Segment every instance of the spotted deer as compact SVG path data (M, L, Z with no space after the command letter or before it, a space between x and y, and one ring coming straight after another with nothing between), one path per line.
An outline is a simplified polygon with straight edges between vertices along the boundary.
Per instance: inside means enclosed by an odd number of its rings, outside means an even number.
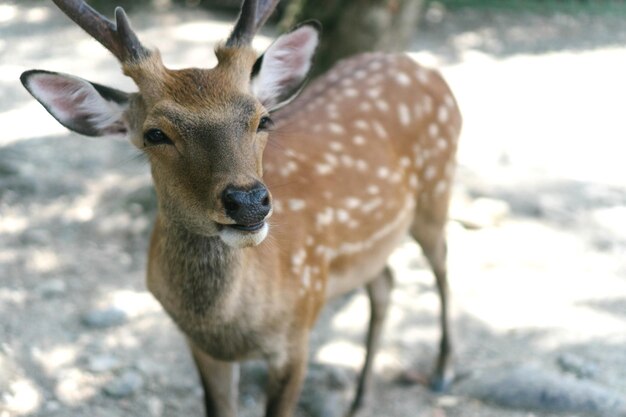
M251 48L251 39L268 17L278 0L245 0L231 36L215 50L218 62L214 69L166 69L157 51L144 48L132 30L123 9L117 7L113 23L80 0L53 0L60 9L117 57L124 73L136 83L139 92L127 93L69 75L39 70L26 71L21 78L23 85L64 127L87 136L124 136L148 157L157 194L158 208L149 250L147 286L186 336L204 388L207 416L236 416L239 362L252 358L264 358L269 368L266 413L268 417L292 416L306 370L309 332L325 302L358 287L366 287L371 306L366 356L350 414L357 412L363 400L392 287L392 277L386 265L387 257L408 233L416 239L433 269L441 301L441 342L431 386L442 390L452 379L446 272L446 241L444 232L455 165L454 158L462 118L454 98L441 76L401 54L368 53L345 60L313 82L295 99L308 74L320 35L317 22L305 22L280 37L260 56Z

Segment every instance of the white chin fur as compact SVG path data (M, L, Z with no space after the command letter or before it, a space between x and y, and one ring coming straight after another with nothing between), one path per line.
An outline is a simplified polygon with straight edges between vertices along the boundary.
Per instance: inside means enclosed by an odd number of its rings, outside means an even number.
M240 231L226 227L219 232L219 236L224 243L233 248L241 248L259 245L267 236L269 230L269 226L266 222L261 229L255 232L250 232Z

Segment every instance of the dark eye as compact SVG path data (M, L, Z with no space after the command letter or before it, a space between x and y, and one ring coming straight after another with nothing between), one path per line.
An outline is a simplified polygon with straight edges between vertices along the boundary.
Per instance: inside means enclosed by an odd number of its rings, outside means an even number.
M174 144L171 140L165 133L158 129L150 129L144 133L144 145L147 146L167 144Z
M260 118L259 124L257 130L258 131L265 130L269 129L272 125L273 123L269 116L264 116Z

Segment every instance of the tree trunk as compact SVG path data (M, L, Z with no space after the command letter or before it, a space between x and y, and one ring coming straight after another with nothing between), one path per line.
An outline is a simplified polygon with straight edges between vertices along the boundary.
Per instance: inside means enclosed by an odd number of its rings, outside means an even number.
M316 76L326 71L337 61L343 58L360 52L381 50L388 51L401 51L406 49L416 28L423 0L293 0L287 8L283 21L283 27L291 26L295 23L309 19L317 19L322 23L323 29L322 41L317 54L316 63L312 75Z

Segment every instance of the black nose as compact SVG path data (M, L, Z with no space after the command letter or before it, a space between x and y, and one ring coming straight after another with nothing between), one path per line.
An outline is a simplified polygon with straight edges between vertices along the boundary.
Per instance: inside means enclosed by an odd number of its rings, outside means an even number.
M227 215L234 220L237 224L246 226L255 225L263 221L271 210L271 206L269 193L266 187L257 182L253 188L248 190L231 186L227 187L222 194L222 200Z

